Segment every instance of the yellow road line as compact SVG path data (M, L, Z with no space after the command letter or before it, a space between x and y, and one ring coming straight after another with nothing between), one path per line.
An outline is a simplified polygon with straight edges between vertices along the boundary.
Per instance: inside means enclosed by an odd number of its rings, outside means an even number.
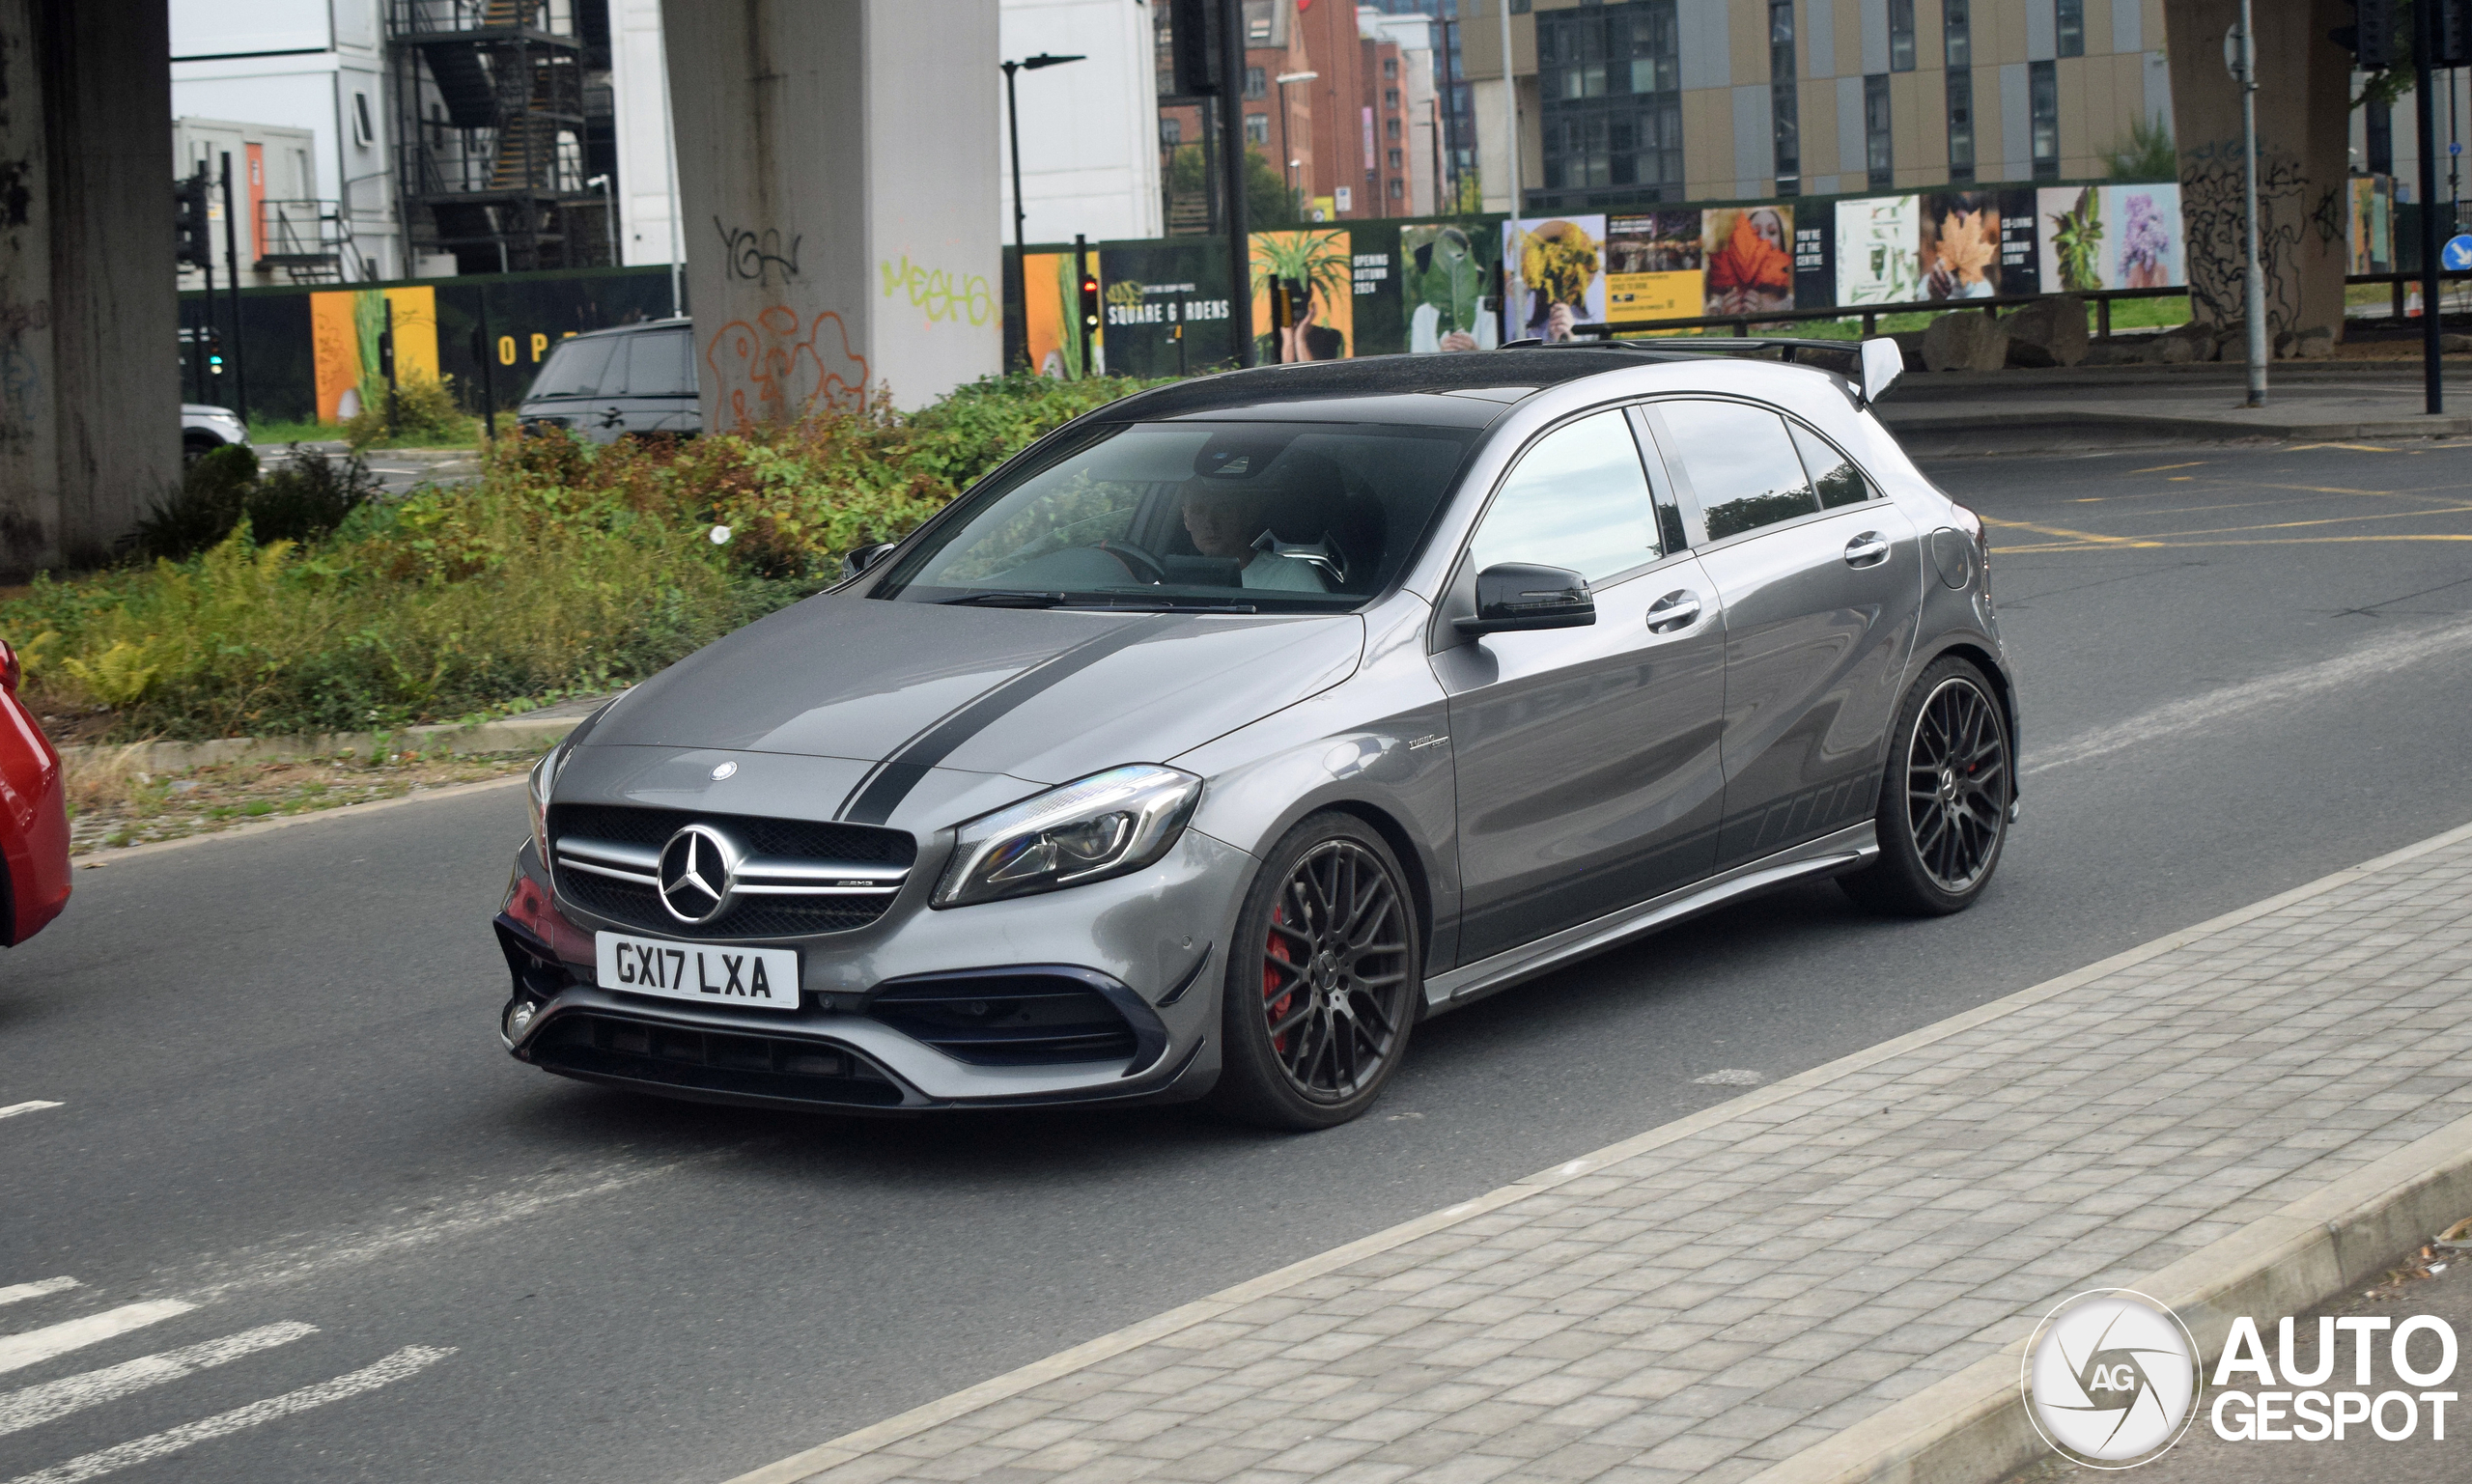
M2191 549L2220 546L2275 546L2328 544L2433 542L2442 543L2472 542L2472 533L2453 534L2415 534L2278 538L2203 542L2176 541L2150 541L2124 544L2139 548L2165 549ZM1992 547L1994 554L2020 554L2118 549L2116 546L2076 543L2050 543L2035 545Z
M2397 450L2390 447L2344 442L2324 442L2294 445L2288 451L2303 451L2329 448L2365 452L2393 452Z
M2040 535L2059 537L2077 543L2136 547L2155 546L2154 542L2143 539L2103 535L2029 522L1980 517L1986 525L2029 531Z
M2203 466L2208 461L2198 461L2189 462L2172 463L2126 471L2133 474L2158 472L2190 467Z

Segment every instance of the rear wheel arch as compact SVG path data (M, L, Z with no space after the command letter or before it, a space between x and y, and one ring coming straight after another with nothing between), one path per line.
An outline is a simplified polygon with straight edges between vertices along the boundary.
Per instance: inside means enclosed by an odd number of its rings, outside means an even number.
M1980 670L1992 688L2008 730L2011 757L2015 757L2019 743L2018 716L2012 683L2004 663L1989 650L1970 637L1960 637L1945 643L1922 658L1911 669L1908 686L1940 660L1951 658L1964 658ZM2015 778L2011 777L2011 798L2016 796Z

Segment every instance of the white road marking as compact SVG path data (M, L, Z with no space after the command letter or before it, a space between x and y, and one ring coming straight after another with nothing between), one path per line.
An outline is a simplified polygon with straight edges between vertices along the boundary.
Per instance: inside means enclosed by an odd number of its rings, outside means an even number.
M78 1280L72 1276L62 1275L46 1279L7 1286L0 1286L0 1304L44 1296L79 1286Z
M64 1106L61 1102L53 1101L35 1100L20 1103L0 1108L0 1119Z
M189 1446L329 1403L371 1391L410 1376L456 1352L452 1349L412 1346L399 1351L370 1366L325 1382L94 1452L12 1480L8 1484L72 1484L175 1453Z
M2079 764L2178 734L2211 730L2247 714L2304 699L2317 693L2382 677L2402 665L2472 653L2472 623L2458 622L2431 629L2384 636L2339 655L2278 674L2219 688L2151 709L2126 720L2080 733L2039 752L2020 772L2027 776Z
M192 1310L196 1305L177 1299L133 1303L49 1327L0 1337L0 1373L22 1368L51 1358Z
M0 1437L27 1429L86 1408L92 1407L312 1334L317 1329L304 1323L287 1321L5 1393L0 1393Z

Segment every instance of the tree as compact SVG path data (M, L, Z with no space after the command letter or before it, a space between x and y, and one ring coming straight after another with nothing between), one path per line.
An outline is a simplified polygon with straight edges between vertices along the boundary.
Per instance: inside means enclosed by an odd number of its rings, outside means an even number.
M1303 214L1298 194L1286 186L1276 167L1257 150L1247 149L1247 210L1249 231L1295 226L1302 222ZM1172 195L1208 197L1216 191L1216 182L1205 179L1204 153L1200 144L1177 147L1170 160L1168 183Z
M2171 182L2178 179L2178 155L2170 126L2158 118L2133 121L2127 140L2116 144L2104 154L2110 178L2117 180L2142 182Z

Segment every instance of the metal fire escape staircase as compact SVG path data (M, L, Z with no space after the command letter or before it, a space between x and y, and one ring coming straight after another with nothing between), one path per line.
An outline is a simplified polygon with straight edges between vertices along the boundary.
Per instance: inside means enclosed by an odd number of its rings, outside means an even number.
M581 41L550 29L548 0L388 0L388 31L397 102L404 216L417 253L453 253L464 272L584 266L605 257L601 199L583 188L584 75Z

